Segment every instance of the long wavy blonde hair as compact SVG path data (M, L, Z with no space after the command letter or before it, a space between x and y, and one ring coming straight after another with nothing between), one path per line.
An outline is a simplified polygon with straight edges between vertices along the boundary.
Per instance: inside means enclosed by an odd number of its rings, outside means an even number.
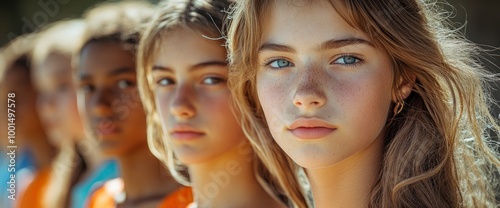
M405 103L401 113L388 115L387 131L382 169L371 196L370 207L496 207L495 192L499 185L497 175L500 168L499 154L494 151L500 146L492 139L500 134L500 126L490 113L489 104L495 104L488 92L488 82L499 81L497 77L486 71L479 61L481 49L463 37L459 30L452 28L446 17L447 13L435 1L411 0L346 0L338 1L330 0L332 7L353 27L367 34L375 43L376 47L386 51L392 59L395 85L401 79L415 83L413 91L407 99L397 101ZM297 166L279 147L270 134L256 91L256 76L258 48L261 43L262 24L267 10L274 1L262 0L240 0L231 11L231 23L228 34L228 46L230 63L229 84L236 101L236 106L244 131L264 163L278 179L280 185L298 207L305 207L300 190L296 172ZM393 86L393 90L396 95L397 86Z
M167 134L163 131L160 119L156 105L156 101L152 85L152 77L150 76L154 60L158 55L160 47L164 38L174 30L183 29L193 30L209 39L219 41L221 45L225 43L224 36L226 11L232 2L231 0L168 0L160 3L156 14L146 30L141 40L138 52L138 82L139 90L144 107L147 113L148 133L148 142L151 152L164 163L170 171L171 175L180 183L186 185L190 185L190 179L187 171L187 167L180 162L176 157L173 150L173 146L167 140ZM263 179L264 184L260 184L272 189L273 194L280 196L281 191L273 188L278 186L258 157L254 161L258 179ZM285 201L288 199L280 198Z

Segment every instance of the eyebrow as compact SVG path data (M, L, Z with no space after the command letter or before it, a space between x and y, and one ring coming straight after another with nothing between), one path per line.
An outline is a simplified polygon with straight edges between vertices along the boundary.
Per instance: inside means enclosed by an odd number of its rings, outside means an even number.
M366 40L358 38L346 38L348 39L334 40L334 39L326 41L319 46L318 49L319 50L326 50L335 48L339 48L351 45L362 44L370 46L374 47L372 46L374 45L370 42Z
M135 68L127 67L119 67L107 73L107 77L119 75L121 74L132 73L136 73ZM92 77L92 75L88 74L80 74L79 73L78 80L82 81L91 79Z
M321 51L329 49L345 47L346 46L359 44L363 44L368 45L373 47L372 43L366 40L358 38L348 38L346 39L339 39L341 40L334 39L323 42L323 43L316 49ZM260 53L264 51L274 51L281 52L294 53L297 51L296 50L289 46L277 44L269 43L263 43L265 44L261 45L258 51Z
M223 67L227 66L227 62L223 61L209 61L205 62L199 63L189 68L189 71L193 71L197 69L203 68L211 66L223 66ZM152 68L153 71L163 71L172 72L174 71L170 68L164 66L158 65L154 65Z

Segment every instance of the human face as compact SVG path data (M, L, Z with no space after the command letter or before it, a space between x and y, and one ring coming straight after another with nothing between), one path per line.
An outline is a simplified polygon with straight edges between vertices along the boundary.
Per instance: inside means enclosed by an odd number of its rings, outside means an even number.
M297 163L306 168L319 168L330 167L358 153L381 151L365 151L369 148L383 148L384 129L391 103L393 73L390 59L384 51L376 48L366 34L350 26L327 1L274 1L263 26L262 40L258 56L259 68L257 74L257 91L259 100L272 135L281 148Z
M19 64L14 64L14 65L6 69L3 79L0 83L0 91L3 96L0 100L0 107L5 110L5 115L7 118L7 109L11 109L15 111L16 143L19 145L28 144L40 139L45 136L36 108L36 93L31 83L29 69ZM0 120L1 127L0 131L1 135L7 135L8 118ZM9 93L15 93L15 97L8 101L9 97L6 95ZM3 137L3 142L8 142L7 137ZM11 104L9 108L7 104Z
M41 117L44 126L49 136L50 141L56 146L60 146L66 139L80 139L83 135L83 126L77 108L76 96L75 89L72 77L71 57L56 53L52 53L35 69L33 78L38 92L37 107Z
M98 138L99 145L105 155L118 156L130 153L147 145L146 134L146 120L142 105L137 91L136 82L135 58L132 53L124 49L119 43L109 42L93 42L85 46L82 51L80 57L80 64L78 74L78 96L80 108L88 123L93 135Z
M230 92L226 83L228 72L226 64L226 51L220 42L204 38L200 33L185 29L178 29L171 32L165 37L158 55L154 62L152 77L157 109L162 121L162 127L169 140L173 145L176 156L183 162L187 164L201 163L215 158L236 147L238 143L246 139L230 108Z

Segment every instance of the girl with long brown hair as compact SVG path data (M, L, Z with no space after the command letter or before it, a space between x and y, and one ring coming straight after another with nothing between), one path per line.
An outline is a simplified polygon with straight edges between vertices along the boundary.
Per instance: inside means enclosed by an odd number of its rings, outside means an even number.
M443 12L434 1L400 0L286 1L242 0L233 8L228 38L230 65L229 84L233 94L244 131L267 166L279 180L282 187L298 207L304 207L303 199L297 189L297 168L304 167L309 178L316 207L496 207L494 190L498 187L498 180L493 177L500 167L498 156L493 150L499 147L492 138L500 133L498 124L489 112L490 97L487 93L487 82L499 80L484 69L478 61L478 47L465 39L455 30L449 28ZM286 160L276 159L288 156Z

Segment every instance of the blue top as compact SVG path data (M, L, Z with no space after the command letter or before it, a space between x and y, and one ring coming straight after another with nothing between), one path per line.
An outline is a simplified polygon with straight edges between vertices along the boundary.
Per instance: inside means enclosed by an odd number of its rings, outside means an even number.
M26 183L27 178L26 177L33 176L36 171L34 159L32 153L26 148L21 149L15 148L17 149L1 149L0 152L1 156L0 157L0 207L7 208L14 207L17 202L8 197L11 196L18 200L19 194L19 185L22 183ZM11 174L15 174L15 178L13 180L14 184L8 182L11 180ZM15 154L11 154L7 154L12 151L15 150ZM8 167L11 163L16 166ZM12 184L13 189L9 190ZM13 160L11 160L11 155L12 155Z
M84 208L85 201L90 195L95 188L100 186L108 180L115 178L119 176L119 168L117 162L114 160L109 160L102 163L88 178L81 182L75 185L72 190L71 195L71 208Z

